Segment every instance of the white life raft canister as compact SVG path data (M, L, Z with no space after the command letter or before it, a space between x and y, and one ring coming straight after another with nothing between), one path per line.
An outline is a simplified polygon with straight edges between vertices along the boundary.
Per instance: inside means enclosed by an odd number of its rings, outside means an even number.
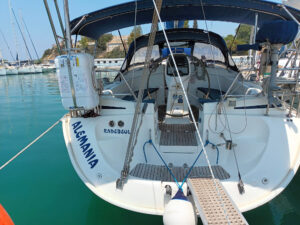
M70 57L71 70L74 88L75 94L76 104L77 108L82 108L86 110L92 109L99 105L99 96L96 89L95 85L96 85L94 74L94 58L90 54L82 53L72 53ZM71 86L68 69L67 59L68 55L63 55L56 57L55 62L59 86L63 107L68 110L75 108L75 107L72 95Z

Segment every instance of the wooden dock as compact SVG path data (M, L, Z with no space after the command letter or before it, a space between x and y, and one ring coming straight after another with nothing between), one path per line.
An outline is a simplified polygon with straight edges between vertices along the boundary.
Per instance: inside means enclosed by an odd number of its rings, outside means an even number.
M189 188L192 194L196 206L200 215L202 221L204 225L248 225L248 224L244 217L226 191L218 179L204 178L189 178L187 182Z

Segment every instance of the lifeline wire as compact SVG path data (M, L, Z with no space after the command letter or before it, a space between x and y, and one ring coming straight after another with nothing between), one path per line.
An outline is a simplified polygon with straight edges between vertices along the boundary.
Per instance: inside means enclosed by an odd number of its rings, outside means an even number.
M35 143L46 134L53 128L57 125L58 125L62 118L61 118L52 125L45 131L40 135L24 148L20 151L14 156L0 167L0 170L4 169L5 167L20 155L32 145Z
M188 107L190 111L191 112L192 112L191 106L185 90L184 87L175 59L166 34L164 24L163 24L158 10L156 5L155 0L152 0L161 26L162 28L163 33L166 40L167 45L177 73L181 86L183 90L184 95L187 102ZM210 172L212 176L215 187L218 194L220 198L222 207L224 211L225 216L227 220L228 224L230 224L226 210L219 190L216 183L214 174L209 160L208 157L203 141L201 137L200 132L196 123L196 121L193 113L191 113L192 121L193 121L196 131L203 149L204 155L205 153L206 160L208 164Z

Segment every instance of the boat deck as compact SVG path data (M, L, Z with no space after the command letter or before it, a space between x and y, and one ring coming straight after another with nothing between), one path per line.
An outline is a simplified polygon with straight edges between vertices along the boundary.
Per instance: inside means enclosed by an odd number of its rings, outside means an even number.
M174 181L166 167L162 165L157 165L145 164L139 163L141 164L138 164L131 170L130 175L136 177L148 180L155 180L167 182L171 182ZM206 166L197 166L199 167L194 167L189 177L198 178L211 178L211 175L208 167ZM169 169L171 169L174 175L178 181L179 182L183 181L183 180L189 169L187 166L187 168L179 167L172 167ZM212 166L212 169L216 178L223 180L230 178L230 174L225 171L221 166Z
M187 182L189 188L191 192L202 221L204 225L228 225L226 224L235 225L249 225L233 201L227 193L218 179L204 178L189 178Z
M195 129L194 124L190 123L192 124L161 124L160 123L159 128L161 131L160 141L160 145L169 146L198 146L197 141L195 133Z

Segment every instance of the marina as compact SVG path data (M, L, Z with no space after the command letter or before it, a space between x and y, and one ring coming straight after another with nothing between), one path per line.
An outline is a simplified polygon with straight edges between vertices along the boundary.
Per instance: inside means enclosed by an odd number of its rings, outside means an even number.
M259 224L261 220L266 224L287 224L292 224L299 219L298 204L299 194L295 189L299 182L300 146L300 35L300 8L297 2L290 0L280 3L261 0L220 1L216 0L136 0L98 9L70 18L71 9L68 0L56 1L49 7L47 0L43 2L55 42L40 58L21 11L16 15L12 2L8 0L12 32L15 37L15 57L2 31L2 38L13 61L2 58L0 70L0 100L4 106L1 110L4 126L0 127L0 146L11 145L13 139L18 140L13 148L0 152L0 180L3 175L3 183L0 187L0 216L4 221L4 225L26 224L24 216L31 213L32 207L17 212L14 207L17 202L25 200L25 196L12 198L16 188L26 191L34 190L30 196L38 201L37 211L44 210L39 216L46 224L58 219L65 220L62 224L124 224L123 217L132 217L127 224L202 225L232 224L237 225ZM216 30L210 31L208 24L211 20L220 23L236 23L235 35L222 36ZM73 205L65 210L62 203L58 208L62 216L48 219L47 210L59 202L67 202ZM16 24L26 50L27 60L20 61L15 26ZM26 163L33 164L21 172L29 172L28 176L14 175ZM28 36L37 60L33 59L28 43ZM25 182L24 188L10 183ZM18 128L14 131L17 125L25 135L18 136ZM131 33L123 32L129 27L133 27ZM69 217L76 210L85 211ZM106 215L99 219L101 209ZM106 218L114 212L119 216ZM147 29L147 33L142 33L142 27ZM203 25L198 29L198 20ZM37 165L47 170L36 169ZM78 200L81 204L73 204Z

